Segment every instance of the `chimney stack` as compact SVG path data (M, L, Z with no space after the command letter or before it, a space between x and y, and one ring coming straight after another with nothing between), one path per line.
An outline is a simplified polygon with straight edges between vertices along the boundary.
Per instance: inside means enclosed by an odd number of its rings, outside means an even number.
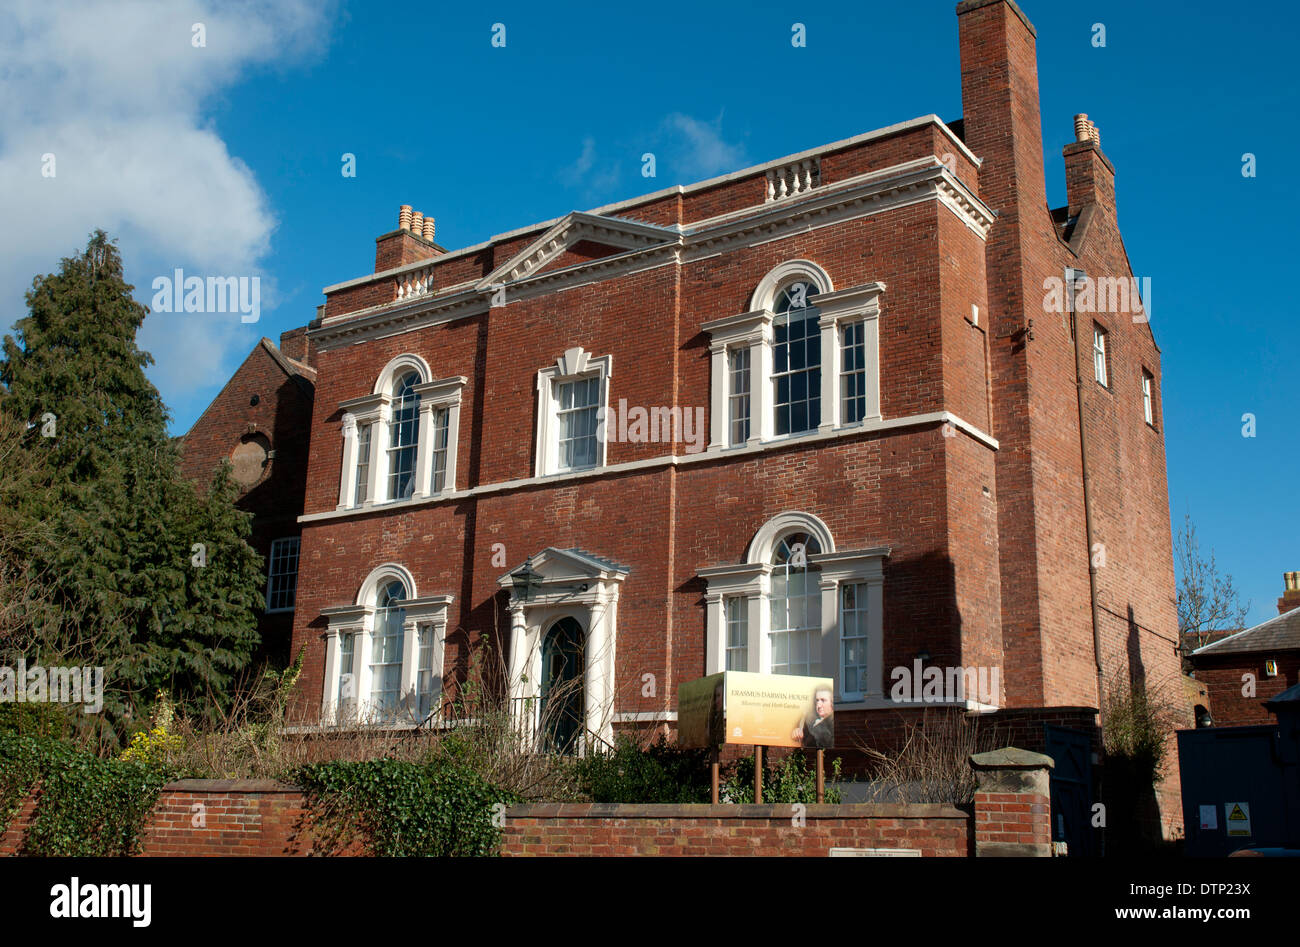
M380 272L410 263L440 255L446 251L434 242L434 218L413 210L411 205L402 204L399 209L399 224L398 229L377 238L375 273Z
M1076 141L1065 146L1063 153L1065 161L1067 199L1070 214L1075 215L1086 205L1093 204L1103 206L1113 217L1115 213L1114 182L1115 169L1101 150L1099 129L1084 112L1074 116L1074 126Z
M1284 593L1278 600L1278 606L1279 614L1283 614L1300 607L1300 572L1287 572L1283 574L1284 582Z

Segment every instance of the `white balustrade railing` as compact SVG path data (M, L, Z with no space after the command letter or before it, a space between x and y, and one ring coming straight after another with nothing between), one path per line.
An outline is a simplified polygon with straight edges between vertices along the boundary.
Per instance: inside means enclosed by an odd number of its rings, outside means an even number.
M820 159L813 157L766 171L767 184L766 201L769 202L804 193L820 184Z

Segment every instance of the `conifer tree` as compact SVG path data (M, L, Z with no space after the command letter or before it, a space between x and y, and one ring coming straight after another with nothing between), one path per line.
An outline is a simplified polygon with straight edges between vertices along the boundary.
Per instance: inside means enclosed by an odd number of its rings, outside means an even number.
M249 517L233 507L235 488L227 472L220 470L206 494L199 494L180 474L178 452L166 430L168 414L160 396L143 371L153 360L136 346L136 334L149 310L132 299L116 247L102 231L94 232L83 254L63 259L59 273L36 278L27 297L28 315L16 323L17 337L5 336L0 367L0 414L27 428L25 448L37 456L40 477L17 497L15 517L47 526L34 534L26 554L42 579L43 595L65 618L65 633L57 642L46 637L34 658L105 666L105 711L120 737L161 689L171 693L178 706L192 712L217 711L228 702L235 676L248 662L257 644L256 621L262 560L247 544ZM69 640L77 641L79 654L65 654Z

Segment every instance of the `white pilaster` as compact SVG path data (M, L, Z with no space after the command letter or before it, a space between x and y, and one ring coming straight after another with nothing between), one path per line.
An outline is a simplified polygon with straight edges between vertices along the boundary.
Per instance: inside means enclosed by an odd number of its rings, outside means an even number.
M710 411L710 435L708 447L711 449L725 447L730 442L730 428L728 412L729 378L727 349L723 343L713 343L710 347L711 366Z
M354 415L344 414L342 421L343 445L338 510L351 506L355 493L356 460L357 452L357 425Z

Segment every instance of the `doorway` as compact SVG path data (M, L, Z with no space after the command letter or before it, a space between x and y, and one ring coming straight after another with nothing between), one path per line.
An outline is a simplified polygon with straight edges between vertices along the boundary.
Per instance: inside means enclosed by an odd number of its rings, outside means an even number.
M542 649L542 662L541 711L547 749L553 752L572 753L576 751L580 736L584 730L585 710L583 647L585 635L578 621L570 616L556 622L544 637Z

